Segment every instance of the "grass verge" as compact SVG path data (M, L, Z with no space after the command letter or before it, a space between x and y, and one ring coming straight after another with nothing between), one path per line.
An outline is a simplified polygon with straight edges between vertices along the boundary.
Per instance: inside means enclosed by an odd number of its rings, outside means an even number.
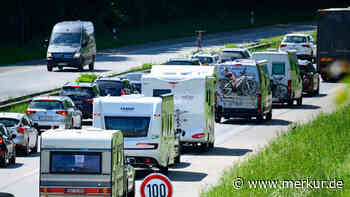
M299 125L294 132L289 132L281 135L260 153L250 157L244 162L238 166L237 164L221 178L220 184L212 188L209 192L200 194L203 197L220 197L243 196L330 196L350 196L350 188L348 185L350 178L349 174L350 170L350 105L347 105L340 108L333 113L328 115L324 114L319 115L316 120L304 125ZM320 188L307 188L305 183L303 189L287 188L269 188L269 185L262 189L256 188L249 188L248 180L306 180L307 177L310 180L324 180L331 181L326 184L331 184L334 179L340 181L344 184L342 189ZM241 177L245 180L245 184L238 190L233 188L233 180L237 177Z

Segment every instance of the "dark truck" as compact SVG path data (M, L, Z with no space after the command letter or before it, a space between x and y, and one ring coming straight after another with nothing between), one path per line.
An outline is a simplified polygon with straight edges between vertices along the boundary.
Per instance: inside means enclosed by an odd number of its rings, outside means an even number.
M350 65L348 62L350 61L350 18L350 8L332 8L328 9L323 9L318 11L317 48L317 71L320 73L323 80L326 81L339 78L345 73L349 71ZM340 64L331 64L337 62ZM330 65L334 65L331 69Z

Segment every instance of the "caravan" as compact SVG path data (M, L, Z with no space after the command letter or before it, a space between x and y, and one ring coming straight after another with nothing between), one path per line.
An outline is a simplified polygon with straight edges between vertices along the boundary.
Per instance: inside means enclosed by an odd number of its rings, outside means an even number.
M106 131L99 129L67 130L60 129L55 130L50 130L42 134L41 139L40 164L40 197L50 197L65 196L69 197L76 196L103 196L107 197L135 196L135 171L133 167L128 165L124 157L123 144L123 137L121 131Z
M214 134L214 96L216 79L215 76L215 67L211 66L205 66L201 67L195 66L153 66L150 74L143 75L142 82L142 91L145 96L152 96L156 97L163 94L168 93L174 94L175 116L176 129L181 132L180 140L182 145L190 145L202 151L207 151L214 146L215 137Z
M173 120L174 108L173 99L173 95L163 95L159 98L149 97L145 97L141 95L125 95L118 97L102 97L94 99L94 108L93 127L109 130L122 130L124 137L125 153L131 163L134 167L147 168L158 167L163 173L167 173L169 165L180 162L179 142L176 142Z

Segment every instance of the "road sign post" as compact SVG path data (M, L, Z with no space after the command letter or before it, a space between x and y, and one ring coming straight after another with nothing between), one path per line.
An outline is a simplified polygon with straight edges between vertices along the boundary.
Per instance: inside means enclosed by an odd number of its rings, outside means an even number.
M167 177L162 174L156 173L152 173L144 179L141 185L140 194L141 192L141 197L172 197L173 191L172 185L170 181Z

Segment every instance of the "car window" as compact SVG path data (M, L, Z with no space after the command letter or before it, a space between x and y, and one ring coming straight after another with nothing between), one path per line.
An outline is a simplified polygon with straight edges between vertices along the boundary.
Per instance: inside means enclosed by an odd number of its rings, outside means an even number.
M211 57L195 57L200 60L198 61L201 62L203 64L213 63L213 58Z
M0 133L3 137L4 136L8 137L8 133L7 130L4 126L0 126Z
M50 43L50 44L55 45L67 45L80 44L81 38L81 34L79 33L54 33L51 38Z
M290 43L305 43L307 40L305 36L287 36L283 42Z
M111 95L112 96L121 96L121 93L124 87L124 85L122 81L118 81L104 80L98 80L96 83L98 84L100 91L100 95L103 96Z
M166 65L193 65L192 61L169 61L164 64ZM199 66L199 63L198 64Z
M94 97L94 94L92 88L88 87L74 86L66 86L68 87L63 87L60 93L61 96L79 96L90 97Z
M285 73L285 63L281 62L272 62L272 75L284 75Z
M149 127L150 121L150 117L105 117L105 126L107 130L121 130L123 134L124 137L146 137L148 134Z
M30 126L30 124L26 118L22 118L22 121L21 119L23 126Z
M0 123L4 125L6 126L4 127L12 127L18 124L19 122L19 120L18 119L6 118L0 118Z
M158 97L162 95L171 93L171 89L154 89L153 92L153 97Z
M29 108L40 109L53 110L60 109L64 109L63 103L61 101L53 100L34 100L29 106Z

